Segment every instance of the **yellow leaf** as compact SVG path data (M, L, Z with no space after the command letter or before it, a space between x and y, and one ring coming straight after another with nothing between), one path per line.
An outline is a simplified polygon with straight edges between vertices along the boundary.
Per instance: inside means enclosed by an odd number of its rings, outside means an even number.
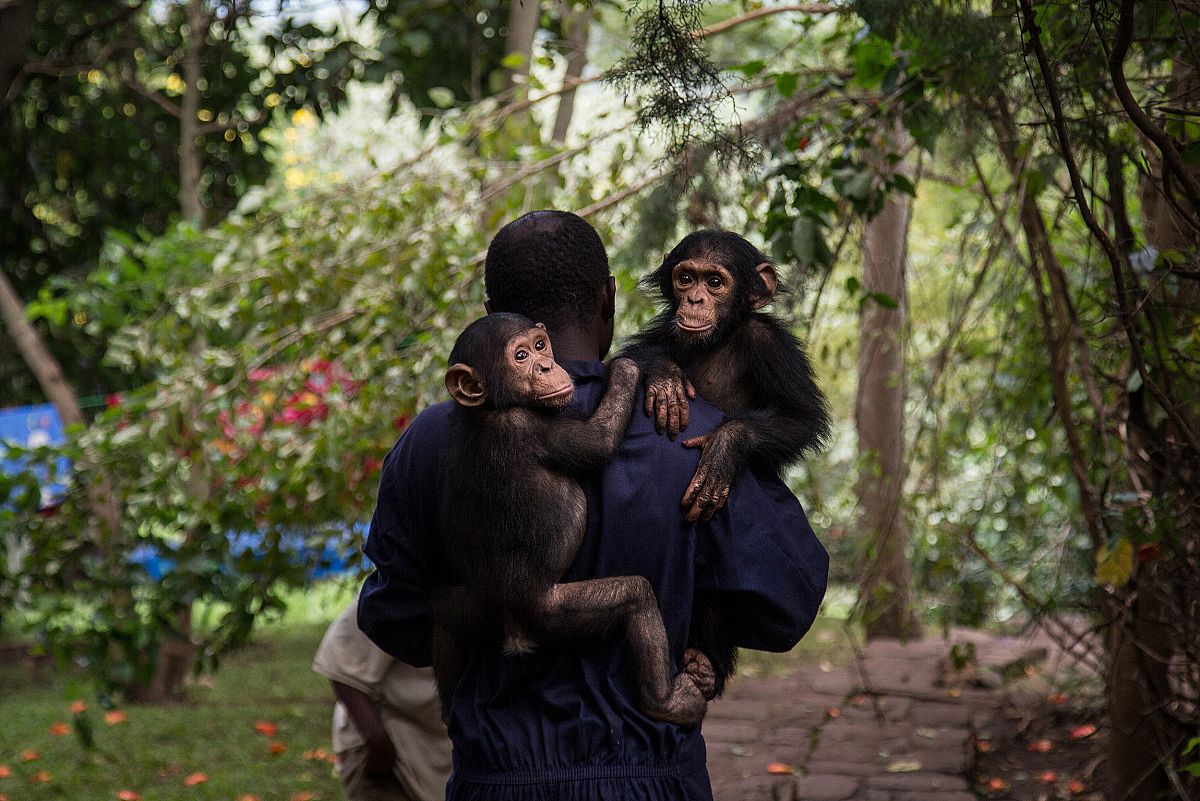
M1122 538L1111 549L1107 546L1102 546L1097 554L1097 564L1095 572L1095 578L1098 583L1115 587L1122 587L1130 580L1133 570L1135 549L1129 540Z

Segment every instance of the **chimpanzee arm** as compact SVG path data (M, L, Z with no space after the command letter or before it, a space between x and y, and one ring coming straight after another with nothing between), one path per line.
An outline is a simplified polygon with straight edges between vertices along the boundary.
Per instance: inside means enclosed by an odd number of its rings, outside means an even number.
M621 355L633 359L641 370L646 387L644 412L655 419L656 429L660 434L666 432L671 439L687 428L689 420L689 399L695 399L695 389L671 355L668 344L672 337L671 326L675 325L671 316L664 314L651 323L649 327L636 335Z
M639 373L635 364L629 359L618 358L612 362L609 372L609 382L604 396L593 415L587 421L553 418L546 421L537 436L543 450L543 462L547 467L568 473L600 467L613 458L628 425L636 392Z
M751 321L736 347L726 349L724 357L731 360L729 374L734 375L733 366L743 365L753 404L745 410L731 414L726 422L710 434L685 441L685 445L704 449L696 473L683 498L689 520L707 520L725 503L732 481L750 464L774 471L820 448L829 435L830 425L826 399L813 379L811 366L802 344L781 325L765 314Z

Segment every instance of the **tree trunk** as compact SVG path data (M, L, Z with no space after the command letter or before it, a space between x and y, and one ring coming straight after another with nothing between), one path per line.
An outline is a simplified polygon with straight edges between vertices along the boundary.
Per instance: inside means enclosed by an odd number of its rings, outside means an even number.
M198 126L201 94L200 81L202 77L202 56L208 30L209 21L206 8L206 0L190 0L187 9L187 32L182 67L185 86L180 108L179 179L178 201L183 218L199 228L203 225L204 213L201 189L201 159Z
M36 378L46 397L55 408L64 426L85 424L85 420L75 392L68 381L60 364L47 347L36 329L25 317L23 304L5 273L0 269L0 314L19 353Z
M573 114L576 91L572 86L581 78L587 62L587 51L592 11L590 7L574 9L570 0L564 0L562 7L563 32L567 47L567 64L563 82L564 91L560 96L552 137L553 142L561 144L565 141Z
M17 0L7 3L0 2L0 32L4 32L0 39L0 106L7 105L6 100L12 84L26 62L26 51L36 17L37 0Z
M867 637L919 638L921 631L914 611L911 571L906 551L909 533L901 496L907 472L904 449L905 351L907 237L911 213L911 199L906 195L892 191L880 212L865 224L862 238L864 291L892 297L897 308L891 308L870 299L860 309L859 379L856 395L855 417L858 436L859 475L856 487L860 516L858 521L860 541L872 544L868 566L862 585L863 615ZM879 165L882 171L905 168L903 160L894 167ZM907 138L896 125L897 138Z
M540 5L538 0L512 0L508 21L508 32L505 45L506 56L519 55L522 60L520 64L506 70L506 89L511 89L519 84L524 85L523 79L529 75L534 39L540 19Z

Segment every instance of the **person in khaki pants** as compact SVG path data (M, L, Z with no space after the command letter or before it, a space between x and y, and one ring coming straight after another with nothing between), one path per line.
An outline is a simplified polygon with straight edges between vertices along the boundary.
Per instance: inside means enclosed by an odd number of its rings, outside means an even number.
M441 718L439 700L431 669L413 667L396 660L378 648L359 630L356 620L357 598L339 615L326 632L315 655L312 669L330 680L337 700L333 717L333 747L342 784L348 801L432 801L443 799L451 763L451 745Z

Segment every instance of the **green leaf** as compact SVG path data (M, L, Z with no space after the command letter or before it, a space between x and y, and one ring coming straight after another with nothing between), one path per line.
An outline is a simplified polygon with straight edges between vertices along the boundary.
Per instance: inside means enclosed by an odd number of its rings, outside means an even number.
M850 47L850 57L854 66L855 73L852 82L864 88L871 88L879 86L882 80L891 68L894 62L891 42L871 33L856 42Z
M849 276L845 282L845 288L847 293L852 296L856 295L861 287L861 284L858 278L854 276Z
M915 198L916 194L916 188L909 178L902 174L897 173L892 176L890 182L893 188Z
M506 55L501 61L501 66L507 69L515 70L524 67L527 62L526 56L519 52L513 52Z
M879 292L870 292L866 297L876 303L880 306L887 309L897 309L899 306L898 301L887 293Z
M731 67L732 71L738 72L748 78L758 74L764 69L766 65L764 61L760 60L751 60L735 66Z
M447 108L453 105L455 101L454 93L449 88L440 86L434 86L429 89L427 94L432 102L440 108Z
M783 97L790 98L794 93L798 85L799 77L796 73L780 73L774 76L774 81L776 88Z

